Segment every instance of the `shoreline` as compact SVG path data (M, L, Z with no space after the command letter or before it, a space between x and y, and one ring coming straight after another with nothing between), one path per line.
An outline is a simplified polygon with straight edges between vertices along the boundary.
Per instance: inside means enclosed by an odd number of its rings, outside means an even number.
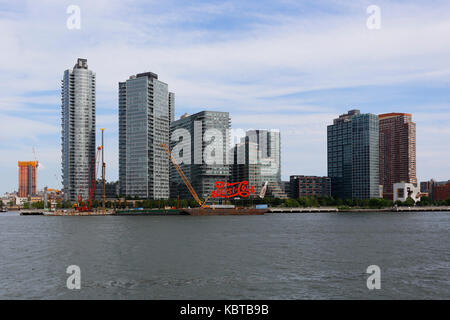
M397 207L376 209L366 208L341 208L331 207L309 208L298 207L274 208L268 208L266 213L273 214L307 213L382 213L425 212L450 212L450 207L446 206L441 206L437 207ZM187 215L184 211L184 209L158 210L154 212L144 211L135 211L131 210L125 213L117 213L110 210L105 211L87 212L65 211L67 212L59 211L55 212L33 209L35 210L13 210L6 212L0 212L0 216L3 213L7 214L15 212L22 216L164 216ZM240 215L247 215L245 214L237 214Z

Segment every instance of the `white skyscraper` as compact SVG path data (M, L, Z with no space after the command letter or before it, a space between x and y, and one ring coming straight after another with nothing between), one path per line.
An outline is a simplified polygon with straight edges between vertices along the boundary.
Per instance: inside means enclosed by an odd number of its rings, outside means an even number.
M96 82L96 78L95 73L88 69L87 60L79 58L72 70L65 70L62 82L62 175L64 196L65 200L75 201L78 194L84 199L88 199L91 178L94 173L95 146L96 120L95 102Z

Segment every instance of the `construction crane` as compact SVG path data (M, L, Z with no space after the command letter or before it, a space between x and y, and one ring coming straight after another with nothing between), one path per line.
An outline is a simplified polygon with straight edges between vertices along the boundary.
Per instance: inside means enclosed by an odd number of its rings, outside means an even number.
M102 188L103 186L102 198L103 208L107 207L106 206L106 181L105 176L106 172L106 168L104 156L104 128L101 128L102 142L101 147L102 145Z
M170 149L164 144L160 144L160 145L165 151L167 155L177 171L186 186L195 200L199 205L201 208L205 208L210 207L205 202L209 199L209 195L207 198L204 202L201 201L194 189L185 175L181 168L176 162L171 153Z
M100 153L101 149L102 151L102 146L97 147L97 152L95 157L92 162L91 171L93 174L91 178L91 185L89 191L89 195L88 202L84 203L81 196L79 194L77 197L77 201L78 203L74 205L77 211L90 211L91 209L91 205L94 197L96 185L96 179L99 165Z
M36 164L36 167L38 167L38 162L36 154L35 149L36 148L32 147L33 157L34 155L34 160Z

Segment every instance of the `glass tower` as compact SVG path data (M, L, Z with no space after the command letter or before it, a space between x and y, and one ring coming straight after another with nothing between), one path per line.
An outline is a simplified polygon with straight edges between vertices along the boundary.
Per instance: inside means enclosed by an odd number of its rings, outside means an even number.
M95 149L96 112L95 110L96 78L95 73L88 69L87 59L78 59L73 69L65 71L62 82L62 181L65 200L75 201L79 195L84 199L88 199L91 178L94 173Z
M169 160L161 144L169 145L169 132L170 114L168 84L158 80L158 76L150 72L133 75L125 82L119 82L119 195L137 197L147 199L169 199ZM172 110L174 110L174 100L172 100Z
M171 124L172 139L170 148L173 152L175 146L183 143L183 139L189 139L189 142L185 141L183 149L179 152L184 154L173 154L176 156L183 156L187 159L189 163L181 163L180 166L196 192L200 198L206 199L215 188L215 181L229 182L231 173L227 158L229 147L229 132L231 121L228 112L203 111L192 115L182 117ZM174 167L171 165L170 173L171 181L171 197L175 198L179 196L182 199L192 199L192 196ZM218 161L213 163L209 163L205 160L209 153L214 154ZM186 136L182 138L176 136L177 129L184 129ZM215 138L208 138L207 132L212 130L215 134ZM217 143L215 149L210 149L213 142Z
M360 110L352 110L345 114L341 115L338 119L335 119L333 125L329 125L327 129L328 153L328 175L331 179L331 192L333 197L344 199L361 199L380 198L379 183L379 129L378 116L371 114L360 114Z

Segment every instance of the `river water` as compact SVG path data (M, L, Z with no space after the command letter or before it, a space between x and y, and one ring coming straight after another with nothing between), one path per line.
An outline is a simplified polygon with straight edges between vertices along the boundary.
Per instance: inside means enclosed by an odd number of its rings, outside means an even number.
M268 214L264 216L224 216L202 217L180 216L158 216L64 217L21 216L13 212L0 214L0 298L5 299L324 299L450 299L450 212L410 213L354 213ZM78 265L81 271L81 290L69 290L66 286L67 275L66 270L69 265ZM366 268L375 264L381 268L381 290L368 290Z

